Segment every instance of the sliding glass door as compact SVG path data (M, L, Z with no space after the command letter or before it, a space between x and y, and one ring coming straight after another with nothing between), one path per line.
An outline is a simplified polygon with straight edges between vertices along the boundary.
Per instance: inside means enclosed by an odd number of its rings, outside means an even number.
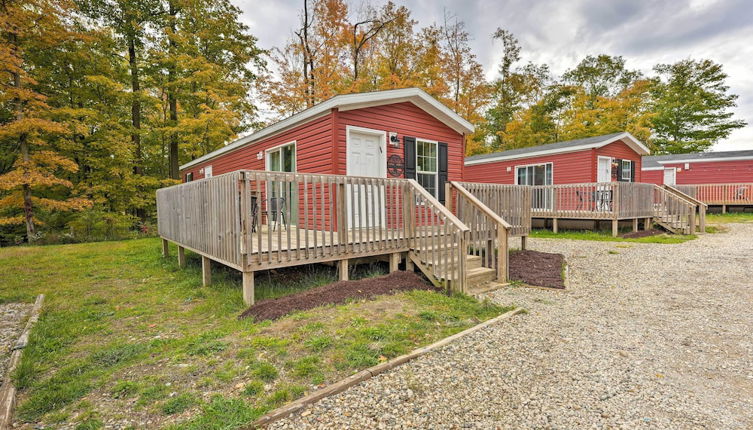
M268 185L268 199L267 203L270 213L270 220L276 220L277 215L284 217L276 212L283 212L286 224L296 223L297 217L297 189L294 182L270 181ZM290 143L267 151L267 170L275 172L296 172L296 147L295 143ZM282 223L282 218L277 222Z
M516 181L518 185L553 185L553 167L552 163L545 163L536 165L516 166ZM553 190L549 189L535 189L532 195L532 209L552 209L552 196Z

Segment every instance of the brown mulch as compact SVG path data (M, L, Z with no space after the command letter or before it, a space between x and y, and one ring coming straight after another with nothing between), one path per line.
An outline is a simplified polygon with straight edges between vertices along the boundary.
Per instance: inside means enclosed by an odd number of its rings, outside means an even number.
M534 286L562 289L566 288L562 275L563 265L565 261L563 254L547 253L529 250L514 251L510 255L510 280L519 281Z
M255 304L242 313L238 318L254 317L255 321L274 320L295 311L312 309L319 306L331 304L340 304L352 299L367 299L378 295L393 294L404 291L415 290L436 290L416 273L401 271L397 271L387 275L354 281L341 281L275 299L263 300Z
M664 234L665 232L661 230L655 229L651 229L649 230L641 231L626 233L619 237L626 238L639 238L652 236Z

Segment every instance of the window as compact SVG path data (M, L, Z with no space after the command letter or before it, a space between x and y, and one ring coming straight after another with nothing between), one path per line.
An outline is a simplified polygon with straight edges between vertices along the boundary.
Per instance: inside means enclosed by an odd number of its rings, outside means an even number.
M207 178L212 177L213 175L213 170L211 165L204 167L204 177Z
M429 192L432 196L437 197L438 168L437 143L429 141L416 140L416 179L419 184Z
M189 182L193 181L193 172L190 172L185 174L185 182Z
M632 163L634 163L630 160L622 160L621 173L621 179L624 181L631 182L633 181L632 174Z
M294 142L271 149L267 151L267 170L270 171L291 172L295 172L296 168L296 163L295 144Z
M521 166L516 166L516 185L552 185L553 181L553 167L552 163L546 163L544 164Z

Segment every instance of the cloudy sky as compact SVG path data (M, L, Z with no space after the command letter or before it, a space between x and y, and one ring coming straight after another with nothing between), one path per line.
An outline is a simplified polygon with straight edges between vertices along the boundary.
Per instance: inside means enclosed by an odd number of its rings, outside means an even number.
M494 76L499 58L499 47L492 43L490 35L499 26L514 32L522 45L523 62L547 63L555 74L560 74L575 64L586 55L603 53L624 56L628 67L650 73L653 64L674 62L686 58L709 58L724 65L732 92L739 95L736 115L750 124L746 128L735 131L729 139L717 145L716 150L753 149L753 0L463 0L393 0L398 4L406 4L421 27L441 21L445 10L465 22L473 38L472 45L490 78ZM281 45L288 39L297 23L302 0L234 0L244 12L243 18L264 49ZM361 5L361 0L352 0L350 4ZM380 5L381 1L371 0L371 4Z

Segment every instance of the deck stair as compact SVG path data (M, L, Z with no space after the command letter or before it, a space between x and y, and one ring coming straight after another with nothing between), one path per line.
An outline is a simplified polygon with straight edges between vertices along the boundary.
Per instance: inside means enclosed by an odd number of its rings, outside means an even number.
M474 294L485 289L488 284L493 281L497 281L497 272L494 268L488 267L483 267L482 257L478 255L467 255L465 259L465 271L466 275L465 292L469 294ZM449 271L453 271L457 269L459 261L445 263L441 258L438 262L425 252L422 253L420 252L412 252L414 262L419 262L418 266L422 271L426 270L425 274L432 274L441 285L446 277L445 273Z

